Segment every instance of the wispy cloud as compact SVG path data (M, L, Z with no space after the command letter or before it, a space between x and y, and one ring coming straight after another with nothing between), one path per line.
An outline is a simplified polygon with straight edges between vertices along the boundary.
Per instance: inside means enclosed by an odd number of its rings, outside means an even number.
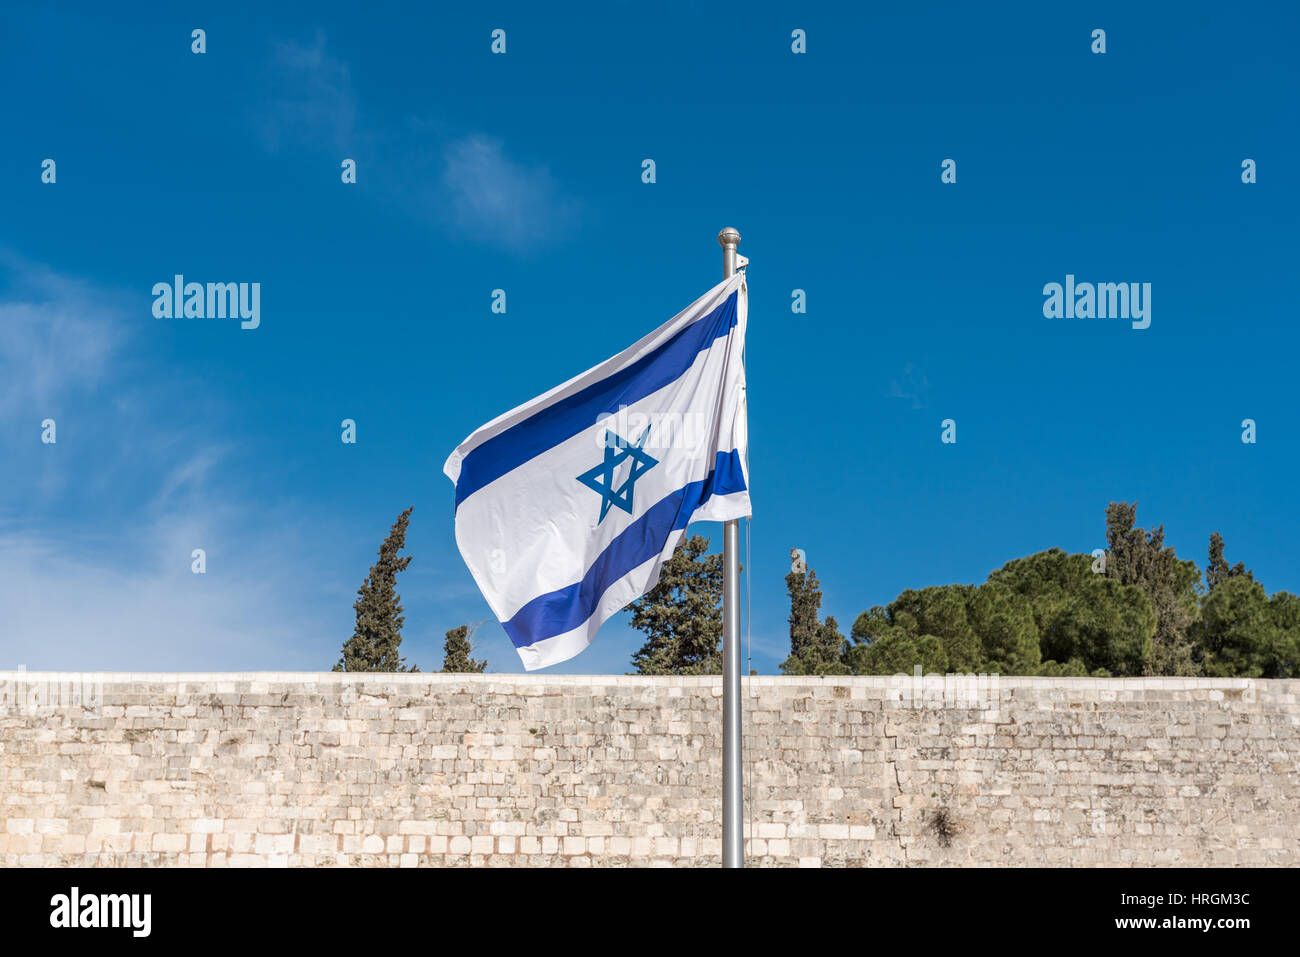
M228 450L224 447L211 446L194 450L188 457L168 470L155 499L156 505L165 506L181 491L204 489L209 476L220 462Z
M324 34L318 31L310 43L291 40L274 43L264 79L270 96L254 116L262 146L274 154L292 148L332 152L334 165L346 156L358 160L358 181L395 209L449 232L456 238L480 242L516 252L529 252L569 236L577 220L580 204L565 193L546 165L509 156L501 140L476 131L449 130L446 123L432 116L407 116L386 126L374 120L367 122L347 64L329 52ZM383 162L367 164L367 157L383 156Z
M888 396L892 398L899 398L911 401L911 407L916 410L927 406L930 386L926 374L912 363L908 362L905 367L902 374L892 379L889 388Z
M501 142L486 136L476 134L452 142L443 153L445 162L441 183L454 227L474 237L520 250L532 248L565 236L574 222L575 204L563 198L555 181L546 167L524 165L507 157Z
M256 118L263 145L272 153L297 145L313 147L322 145L341 150L353 146L357 123L358 101L347 64L327 52L325 36L319 30L309 44L292 41L277 42L274 46L266 80L267 87L272 93Z
M231 450L189 419L197 408L200 423L218 420L223 398L168 366L150 364L116 295L11 256L0 260L0 424L0 455L4 461L0 498L0 667L20 664L43 668L143 670L320 667L347 623L347 596L324 571L318 539L329 534L305 516L252 495L228 461ZM46 414L58 421L58 444L42 445L38 423ZM200 547L208 554L206 574L191 573L192 551Z
M168 513L143 529L118 527L109 544L102 535L67 537L0 530L0 606L6 610L0 633L0 668L23 664L33 668L85 670L216 670L321 667L334 648L333 634L342 628L323 613L301 581L295 582L276 569L280 555L301 553L302 543L262 533L255 548L221 525L228 520L246 524L248 515L212 506L204 513ZM191 552L196 543L206 546L208 573L199 576L190 572ZM303 652L311 642L329 635L314 654Z
M0 306L0 421L51 414L65 397L93 390L102 380L124 338L123 327L107 317L110 296L8 252L0 253L0 273L8 287Z

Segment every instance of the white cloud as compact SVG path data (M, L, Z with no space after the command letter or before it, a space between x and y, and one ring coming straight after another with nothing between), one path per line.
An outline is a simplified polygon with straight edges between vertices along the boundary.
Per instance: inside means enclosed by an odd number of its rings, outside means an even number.
M0 254L0 269L9 275L12 284L8 300L0 303L0 421L55 413L57 405L70 395L87 392L99 385L125 336L109 304L110 297L7 252Z
M320 542L338 531L251 493L235 468L226 465L232 450L211 440L200 423L219 421L224 399L201 382L187 380L170 367L151 365L138 348L144 337L127 337L128 317L111 294L9 256L0 258L15 274L0 302L0 425L0 453L5 457L0 507L0 667L127 670L328 668L350 622L350 589L336 587ZM47 410L58 419L58 444L41 444L39 422ZM191 552L197 547L207 551L207 574L191 573Z
M288 41L275 43L264 81L270 94L254 119L263 146L273 154L294 146L313 151L328 149L336 153L335 165L344 157L356 158L367 189L406 214L441 225L461 238L468 238L516 251L532 250L567 236L574 226L579 204L564 195L547 167L510 159L500 141L478 133L454 138L442 121L426 116L407 116L398 128L365 123L348 65L328 52L324 35L318 31L310 44ZM382 156L384 161L367 164L366 157Z
M258 115L258 126L264 146L274 154L287 146L302 145L313 147L324 145L341 151L354 146L357 118L357 98L347 64L327 53L324 35L318 31L313 41L307 45L292 41L276 43L265 83L270 93L265 107Z
M556 183L546 168L526 166L507 158L500 142L481 135L473 135L451 143L445 150L442 185L450 211L451 225L475 237L517 249L528 249L565 236L572 224L575 213L573 205L561 197Z
M4 608L4 625L0 632L0 668L18 665L49 670L267 670L326 667L333 648L307 649L310 636L324 637L334 630L319 612L309 615L310 596L288 588L273 563L261 560L214 527L219 513L211 512L200 521L158 522L144 531L115 539L109 548L101 541L60 540L50 535L0 534L0 607ZM208 546L208 574L196 575L190 571L190 548L198 541ZM288 543L261 539L267 554L281 556Z

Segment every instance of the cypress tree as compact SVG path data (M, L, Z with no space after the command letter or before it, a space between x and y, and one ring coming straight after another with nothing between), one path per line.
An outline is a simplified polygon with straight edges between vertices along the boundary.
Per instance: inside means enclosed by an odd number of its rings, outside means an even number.
M445 673L483 673L487 664L486 660L476 660L469 657L472 649L469 637L469 629L467 625L461 625L446 632L444 647L444 661L441 671Z
M791 605L789 624L791 647L790 655L781 666L783 674L847 674L849 669L843 662L847 645L833 617L828 617L823 624L819 617L822 594L815 570L809 568L806 572L792 571L785 577Z
M1209 559L1206 572L1206 581L1207 589L1211 591L1228 579L1234 577L1244 577L1253 582L1253 573L1245 567L1243 563L1239 562L1234 566L1230 567L1224 557L1224 541L1217 531L1210 535L1209 550Z
M709 539L695 535L678 547L671 558L662 566L658 583L645 595L630 605L633 627L646 633L647 641L631 658L637 674L721 675L722 667L720 645L722 626L723 563L721 554L707 554Z
M791 646L790 657L803 661L815 655L821 626L819 613L822 595L815 570L810 568L805 572L793 570L785 576L790 601L789 630Z
M356 621L354 633L343 645L340 661L334 666L333 671L364 672L395 672L418 671L414 666L407 667L399 652L404 621L403 609L395 586L397 573L406 569L412 560L412 556L400 557L396 554L405 547L405 536L413 506L400 514L379 550L379 557L360 587L354 606Z
M1106 509L1108 550L1105 575L1123 584L1136 586L1145 594L1157 616L1156 625L1144 671L1148 675L1193 675L1199 670L1193 659L1193 644L1189 633L1196 616L1196 587L1201 575L1193 563L1179 560L1172 547L1165 547L1163 525L1148 531L1136 526L1136 503L1112 502Z

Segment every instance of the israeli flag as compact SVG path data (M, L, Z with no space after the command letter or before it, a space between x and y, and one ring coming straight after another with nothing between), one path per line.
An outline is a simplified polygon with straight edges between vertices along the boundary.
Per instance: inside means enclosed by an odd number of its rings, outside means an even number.
M479 428L454 450L443 469L455 485L455 529L458 546L477 584L530 671L571 659L588 646L601 624L656 585L661 569L694 521L726 521L750 515L743 347L747 314L747 291L743 272L725 280L629 349Z

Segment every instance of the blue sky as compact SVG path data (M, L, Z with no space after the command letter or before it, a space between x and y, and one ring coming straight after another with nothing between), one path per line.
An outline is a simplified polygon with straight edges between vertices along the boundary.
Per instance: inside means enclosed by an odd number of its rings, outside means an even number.
M784 581L792 545L804 548L841 626L907 587L980 580L1006 560L1053 546L1084 552L1103 545L1106 503L1137 499L1141 524L1162 523L1179 554L1202 563L1211 531L1271 589L1300 590L1296 352L1297 185L1295 5L1193 4L841 5L600 4L563 13L537 4L464 5L464 11L343 4L48 6L13 3L0 14L0 75L7 91L0 174L0 668L328 670L351 631L355 590L398 511L415 505L407 546L416 559L401 580L408 661L436 670L446 628L492 618L455 549L446 454L476 426L631 344L720 279L719 227L737 226L748 257L753 667L770 674L788 651ZM151 286L179 272L191 280L261 282L261 325L154 318ZM1070 274L1082 281L1152 283L1151 324L1043 318L1043 286ZM625 672L640 637L618 619L561 672ZM500 626L490 621L475 634L494 671L522 670ZM206 549L207 574L190 574L191 549ZM489 53L492 29L506 29L507 54ZM357 420L358 444L340 442L342 419ZM944 418L957 421L957 444L939 442ZM939 182L943 159L957 160L957 183ZM1241 183L1242 159L1257 161L1258 183ZM40 443L43 419L56 419L57 444ZM1258 442L1242 444L1242 419L1257 420ZM192 29L206 30L207 53L191 54ZM507 314L490 313L495 288L507 290ZM343 159L356 159L357 183L339 181ZM793 29L807 31L807 54L791 53ZM807 314L790 312L793 289L806 290ZM1106 30L1107 53L1090 53L1093 29ZM656 160L657 183L641 183L644 158ZM56 160L56 183L41 183L43 159Z

